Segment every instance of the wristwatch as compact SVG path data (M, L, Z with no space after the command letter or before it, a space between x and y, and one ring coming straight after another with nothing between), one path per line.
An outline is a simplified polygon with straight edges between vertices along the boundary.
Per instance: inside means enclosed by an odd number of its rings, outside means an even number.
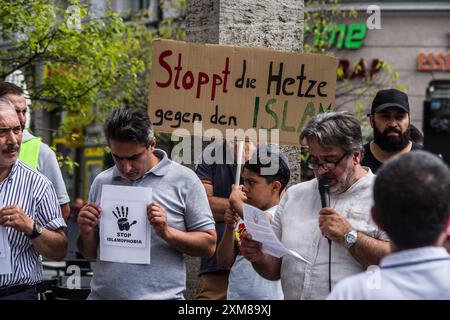
M34 239L41 235L43 231L42 227L35 221L33 225L33 230L30 236L30 239Z
M351 230L351 231L345 234L344 237L344 246L348 249L349 249L354 245L356 244L357 240L357 231L355 230Z

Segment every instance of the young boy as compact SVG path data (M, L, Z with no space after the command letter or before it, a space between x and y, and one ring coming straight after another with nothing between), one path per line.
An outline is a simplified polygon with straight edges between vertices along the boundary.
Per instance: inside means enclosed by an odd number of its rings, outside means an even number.
M270 219L274 216L282 192L290 179L290 171L287 164L287 158L283 155L266 150L267 156L279 160L273 162L261 157L260 151L250 160L244 164L242 175L244 184L238 187L233 185L230 197L230 206L225 215L226 229L217 250L218 264L225 269L231 267L227 295L227 300L278 300L283 299L283 295L280 281L272 281L262 278L253 268L250 262L239 254L240 236L245 230L243 219L243 201L268 213ZM278 169L271 175L263 175L270 167L275 165L278 161Z

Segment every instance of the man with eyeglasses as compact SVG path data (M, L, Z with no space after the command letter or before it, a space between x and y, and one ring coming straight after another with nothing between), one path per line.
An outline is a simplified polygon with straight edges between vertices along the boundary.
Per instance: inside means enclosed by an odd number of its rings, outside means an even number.
M63 230L66 226L59 207L56 194L49 180L17 159L22 138L22 128L14 107L8 100L0 98L0 255L0 300L38 300L38 286L42 279L42 270L39 255L55 260L62 260L66 254L67 246L67 238Z
M244 236L241 251L261 276L273 280L281 279L285 299L325 299L332 287L341 280L362 271L370 265L377 264L390 251L387 237L378 228L371 218L370 213L374 175L369 168L360 166L362 155L362 137L360 125L355 116L347 112L331 112L317 115L308 124L300 135L300 140L307 143L310 154L308 164L315 174L315 179L290 187L281 201L273 222L274 231L285 246L297 252L312 263L305 263L291 256L277 258L261 252L261 243L251 240L251 235ZM327 179L330 189L330 207L322 209L318 185L319 179ZM328 239L332 244L330 250Z

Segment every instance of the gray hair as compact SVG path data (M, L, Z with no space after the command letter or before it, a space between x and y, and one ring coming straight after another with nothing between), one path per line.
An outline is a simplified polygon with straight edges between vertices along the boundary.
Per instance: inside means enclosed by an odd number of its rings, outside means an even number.
M341 147L346 153L353 152L357 150L362 150L363 145L361 128L358 120L352 113L345 111L340 112L333 112L321 113L312 118L310 121L300 134L300 141L301 143L304 139L313 138L317 139L318 144L323 148L328 148L334 146Z

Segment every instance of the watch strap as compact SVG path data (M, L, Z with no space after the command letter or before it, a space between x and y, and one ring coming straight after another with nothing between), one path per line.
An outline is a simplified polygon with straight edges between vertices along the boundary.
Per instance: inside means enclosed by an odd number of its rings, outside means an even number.
M30 236L30 239L34 239L41 235L42 234L42 230L40 226L38 226L36 221L34 221L33 228L33 230Z

